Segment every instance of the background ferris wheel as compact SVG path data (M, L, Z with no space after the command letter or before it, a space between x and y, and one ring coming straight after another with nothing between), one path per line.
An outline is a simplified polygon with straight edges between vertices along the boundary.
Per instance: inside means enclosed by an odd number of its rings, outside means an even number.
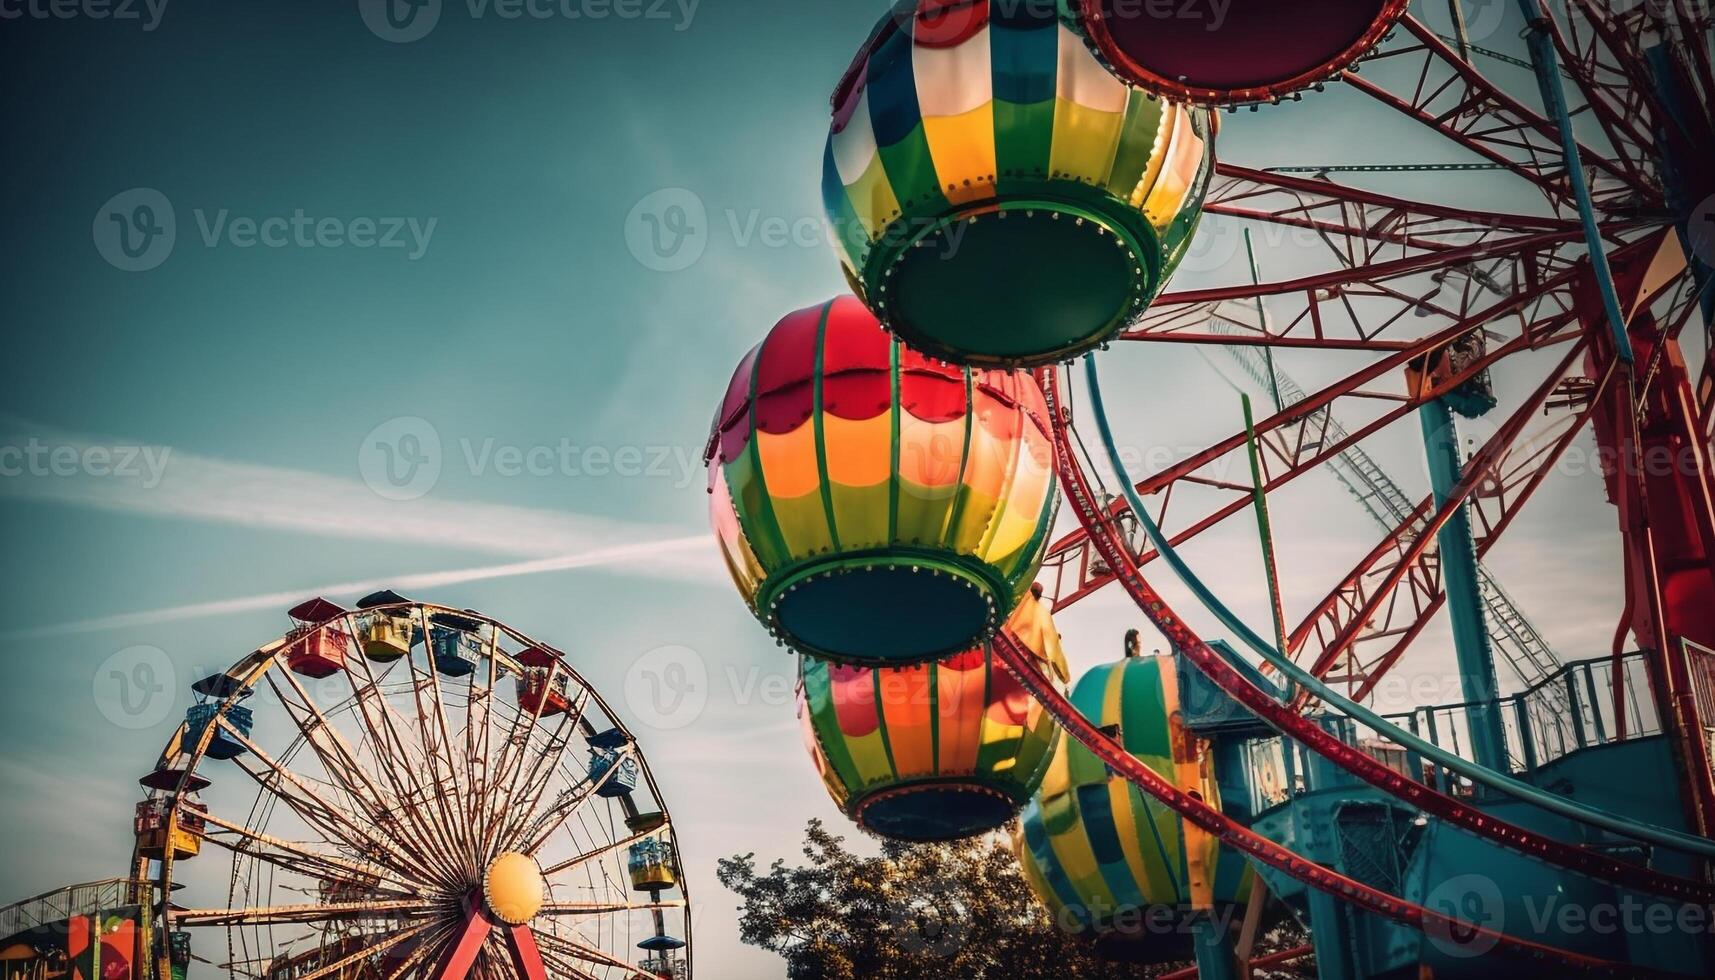
M292 608L293 630L192 686L198 700L142 784L148 792L136 809L134 873L152 906L149 958L157 977L182 977L192 957L236 976L286 980L341 978L471 977L676 978L690 976L690 914L671 817L634 737L559 651L478 613L419 603L382 591L347 609L320 598Z

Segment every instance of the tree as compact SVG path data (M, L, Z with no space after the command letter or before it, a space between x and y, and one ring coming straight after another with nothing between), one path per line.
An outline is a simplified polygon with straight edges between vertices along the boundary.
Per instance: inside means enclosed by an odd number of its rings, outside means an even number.
M803 852L808 864L790 867L778 860L761 874L751 853L719 861L718 880L741 898L741 937L746 943L776 952L786 959L792 980L1118 980L1156 976L1171 969L1165 966L1116 965L1096 958L1089 943L1058 929L1030 891L1009 849L995 836L933 846L883 842L879 857L859 857L818 820L809 822Z

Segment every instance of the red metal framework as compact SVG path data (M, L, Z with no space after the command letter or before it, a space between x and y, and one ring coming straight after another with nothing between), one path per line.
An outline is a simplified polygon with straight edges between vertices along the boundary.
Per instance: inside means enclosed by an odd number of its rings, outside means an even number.
M1689 42L1710 24L1698 4L1637 4L1616 12L1593 0L1574 0L1569 13L1544 25L1560 56L1582 138L1582 163L1594 186L1595 218L1637 363L1621 358L1596 293L1598 272L1579 222L1557 125L1528 96L1511 94L1477 62L1509 55L1454 45L1408 16L1393 43L1344 78L1375 105L1415 123L1496 176L1452 179L1429 196L1457 201L1462 181L1488 179L1519 191L1502 211L1386 193L1328 180L1336 165L1308 178L1223 161L1209 196L1202 245L1238 247L1237 228L1258 232L1267 268L1271 248L1293 264L1294 276L1270 280L1239 260L1226 282L1171 290L1121 340L1245 348L1272 359L1339 351L1344 376L1284 403L1256 425L1266 491L1286 490L1308 473L1374 441L1433 399L1489 393L1493 373L1509 375L1500 409L1450 497L1412 496L1379 539L1299 617L1287 650L1317 676L1345 682L1354 698L1371 697L1447 604L1436 532L1461 508L1470 516L1478 558L1489 555L1579 439L1594 435L1609 498L1619 510L1628 610L1621 632L1655 653L1654 693L1680 756L1689 819L1700 832L1715 824L1715 783L1684 641L1715 645L1715 362L1708 348L1697 385L1679 342L1698 311L1698 283L1683 244L1668 155L1705 164L1715 151L1715 127L1669 114L1654 83L1661 63L1693 91L1703 117L1714 91L1703 46ZM1124 499L1092 495L1074 459L1079 440L1064 390L1057 392L1062 476L1083 525L1051 546L1049 590L1058 611L1117 580L1157 624L1184 630L1134 572L1159 556L1135 535ZM1245 432L1240 431L1148 475L1136 487L1175 548L1246 512L1252 488L1244 475ZM1334 758L1341 750L1309 729L1287 733ZM1665 454L1676 462L1671 472L1650 474L1648 459ZM1278 706L1239 698L1272 721ZM1199 643L1162 628L1176 646Z
M1376 72L1397 62L1405 67L1410 81L1392 88L1349 71L1346 83L1400 114L1424 124L1454 144L1506 169L1529 182L1557 206L1570 207L1572 194L1565 180L1566 164L1554 122L1499 86L1418 20L1408 16L1401 21L1404 43L1386 49L1364 65L1365 71ZM1585 144L1581 148L1583 163L1603 179L1595 194L1602 209L1645 209L1661 206L1661 192L1635 160L1623 157L1617 161ZM1569 66L1574 75L1595 72L1594 65L1574 60ZM1627 63L1641 63L1641 52L1627 51Z
M1496 818L1413 779L1342 740L1250 682L1203 642L1142 577L1137 559L1119 526L1099 505L1074 450L1059 380L1051 368L1038 373L1056 421L1055 466L1074 513L1107 563L1116 570L1115 579L1178 653L1186 657L1229 695L1272 726L1361 779L1454 826L1535 858L1597 878L1684 900L1702 902L1715 897L1715 886L1661 873L1555 840Z

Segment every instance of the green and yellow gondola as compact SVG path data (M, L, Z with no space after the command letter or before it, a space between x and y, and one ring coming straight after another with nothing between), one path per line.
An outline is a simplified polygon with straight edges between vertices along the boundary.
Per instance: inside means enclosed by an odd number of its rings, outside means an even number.
M1253 876L1247 861L1208 835L1193 832L1189 851L1178 815L1111 771L1086 748L1067 737L1049 763L1040 788L1022 814L1013 840L1026 879L1063 930L1091 937L1104 954L1116 959L1154 962L1188 957L1190 938L1185 916L1196 906L1230 910L1247 899ZM1185 783L1186 753L1175 756L1175 740L1187 737L1177 723L1179 698L1172 657L1134 657L1089 671L1076 685L1070 699L1081 713L1116 736L1127 751L1167 778ZM1218 808L1219 794L1206 759L1194 766L1197 792ZM1193 887L1192 878L1200 876L1206 887Z
M798 651L841 663L871 665L921 663L975 647L999 628L1025 593L1040 566L1057 499L1044 395L1027 373L962 368L931 359L894 342L859 301L844 297L789 315L745 358L731 381L708 446L712 522L734 580L752 610L777 639Z
M824 159L823 195L851 286L893 333L918 350L959 363L993 366L1031 366L1069 358L1103 343L1144 312L1189 246L1213 167L1214 120L1208 111L1166 103L1121 82L1106 70L1053 4L907 0L877 26L838 86Z
M929 664L882 670L829 664L812 658L801 659L798 711L810 753L833 800L858 825L878 835L906 841L948 841L998 829L1017 814L1035 789L1061 735L1055 723L984 646ZM1044 605L1027 595L1004 627L1040 658L1045 673L1063 683L1068 674L1058 635Z

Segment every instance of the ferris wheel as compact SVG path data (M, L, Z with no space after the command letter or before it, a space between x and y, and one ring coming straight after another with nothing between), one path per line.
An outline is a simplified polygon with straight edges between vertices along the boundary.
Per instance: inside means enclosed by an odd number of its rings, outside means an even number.
M1363 702L1444 614L1462 651L1492 650L1494 667L1461 660L1463 676L1488 675L1468 700L1493 698L1496 673L1517 690L1536 686L1560 668L1560 658L1483 563L1581 439L1593 434L1600 464L1589 467L1620 511L1615 524L1626 563L1626 613L1613 639L1615 662L1633 636L1640 648L1667 652L1655 669L1686 689L1684 640L1709 636L1715 587L1708 573L1711 435L1715 432L1715 360L1711 360L1709 249L1692 213L1715 192L1705 167L1690 166L1686 151L1711 145L1707 10L1679 4L1616 4L1574 0L1530 20L1520 52L1487 47L1467 27L1460 4L1392 5L1390 37L1358 65L1326 79L1328 93L1261 92L1239 101L1305 100L1288 108L1304 147L1346 146L1354 130L1397 135L1416 157L1388 161L1223 158L1207 191L1197 246L1217 253L1213 281L1169 289L1115 337L1110 374L1167 345L1193 345L1261 402L1250 432L1224 386L1212 386L1211 410L1231 415L1230 435L1129 483L1174 549L1252 517L1250 453L1265 493L1288 500L1318 472L1331 473L1377 526L1347 571L1320 584L1315 602L1280 623L1280 650ZM1101 442L1091 400L1076 406L1082 371L1043 375L1067 418L1076 469L1089 476L1102 522L1146 570L1163 557L1142 530ZM1046 562L1058 611L1117 581L1120 574L1082 527L1053 544ZM1403 490L1376 460L1403 429L1422 442L1432 488L1421 496ZM1688 765L1709 768L1703 740L1685 731ZM1499 765L1505 747L1476 744L1477 754ZM1145 434L1116 415L1117 433L1133 442ZM1319 382L1302 387L1291 374L1303 365ZM1532 60L1554 65L1540 85Z
M148 794L136 807L133 870L149 914L148 967L158 980L182 980L193 958L232 976L274 980L437 978L689 978L690 913L672 819L635 737L560 651L481 614L416 602L382 591L348 609L318 597L291 609L292 630L192 686L197 700L142 785Z

